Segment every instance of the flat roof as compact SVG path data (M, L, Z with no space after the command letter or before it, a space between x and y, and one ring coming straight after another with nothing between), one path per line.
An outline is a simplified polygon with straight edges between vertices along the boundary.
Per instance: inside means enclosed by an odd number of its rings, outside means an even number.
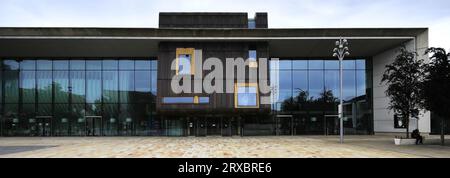
M0 27L0 37L17 36L67 36L65 37L78 36L90 37L92 36L115 37L121 36L126 37L314 37L337 36L359 37L370 36L376 37L397 36L416 36L425 31L429 28L279 28L257 29L227 28L212 29L192 28L26 28Z
M263 41L268 43L271 57L327 57L334 46L334 41L340 37L349 39L352 57L369 57L391 48L398 46L415 39L418 35L428 31L428 28L285 28L251 29L222 28L218 29L183 28L26 28L0 27L0 57L150 57L158 56L158 46L160 42L170 41L183 42L215 42L219 41L232 42L242 42Z

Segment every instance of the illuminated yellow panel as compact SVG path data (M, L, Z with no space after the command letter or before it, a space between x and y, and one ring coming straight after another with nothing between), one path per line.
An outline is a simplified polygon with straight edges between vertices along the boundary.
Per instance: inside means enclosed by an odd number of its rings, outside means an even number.
M200 97L196 96L194 98L194 104L199 104L199 98Z
M176 51L176 75L180 74L179 73L179 56L182 55L190 55L191 57L190 65L191 69L190 73L193 75L195 74L195 49L193 48L177 48Z

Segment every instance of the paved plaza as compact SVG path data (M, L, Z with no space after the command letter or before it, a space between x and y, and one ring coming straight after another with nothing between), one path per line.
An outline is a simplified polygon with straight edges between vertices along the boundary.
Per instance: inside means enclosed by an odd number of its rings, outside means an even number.
M63 158L67 157L74 158L153 158L232 158L338 158L342 157L361 158L371 157L378 158L393 158L450 157L450 146L438 146L438 137L426 140L426 145L395 146L393 142L393 136L347 136L344 144L339 144L338 136L294 136L274 137L52 137L46 138L0 137L0 158Z

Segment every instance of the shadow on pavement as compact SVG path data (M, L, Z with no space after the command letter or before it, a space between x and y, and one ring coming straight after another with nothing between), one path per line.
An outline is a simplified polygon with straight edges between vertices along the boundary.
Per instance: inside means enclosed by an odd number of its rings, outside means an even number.
M0 155L3 155L17 153L23 152L32 151L43 149L55 147L57 146L0 146Z

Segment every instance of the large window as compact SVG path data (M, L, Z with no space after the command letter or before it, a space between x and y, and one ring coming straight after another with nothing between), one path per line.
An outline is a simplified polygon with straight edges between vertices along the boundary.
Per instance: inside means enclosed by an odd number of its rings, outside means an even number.
M110 58L100 59L79 59L55 58L35 59L31 58L23 59L16 59L0 59L0 81L0 93L4 97L0 101L0 113L2 113L2 135L40 136L41 132L36 132L37 126L51 124L49 134L56 136L62 135L67 136L76 135L83 136L93 129L89 120L85 116L101 117L103 119L94 121L102 124L95 123L96 127L102 127L103 135L120 135L125 133L129 135L148 135L150 131L147 125L154 118L155 108L155 101L157 89L157 61L153 59L133 59L129 58L119 59ZM131 106L148 106L143 111L150 116L144 117L134 113L128 114L119 107L123 104ZM44 123L44 117L51 117L51 122ZM124 116L127 119L121 120Z
M235 89L235 107L238 108L259 108L259 104L258 87L256 83L237 83Z
M317 133L327 129L333 129L334 121L328 120L324 123L324 115L336 115L340 97L340 92L339 61L333 58L318 59L286 58L278 61L274 60L270 62L270 78L273 89L271 98L273 101L272 110L285 114L302 115L302 120L296 121L295 122L304 124L301 126L310 131L303 130L303 133ZM372 129L370 124L372 119L371 106L372 99L371 92L371 85L372 81L371 76L370 60L362 59L346 59L343 63L343 91L344 109L346 133L369 133Z
M195 58L194 53L195 49L193 48L177 48L176 51L176 74L179 75L189 75L194 74L194 60Z
M191 55L187 54L182 54L178 56L178 74L181 75L187 75L191 74Z

